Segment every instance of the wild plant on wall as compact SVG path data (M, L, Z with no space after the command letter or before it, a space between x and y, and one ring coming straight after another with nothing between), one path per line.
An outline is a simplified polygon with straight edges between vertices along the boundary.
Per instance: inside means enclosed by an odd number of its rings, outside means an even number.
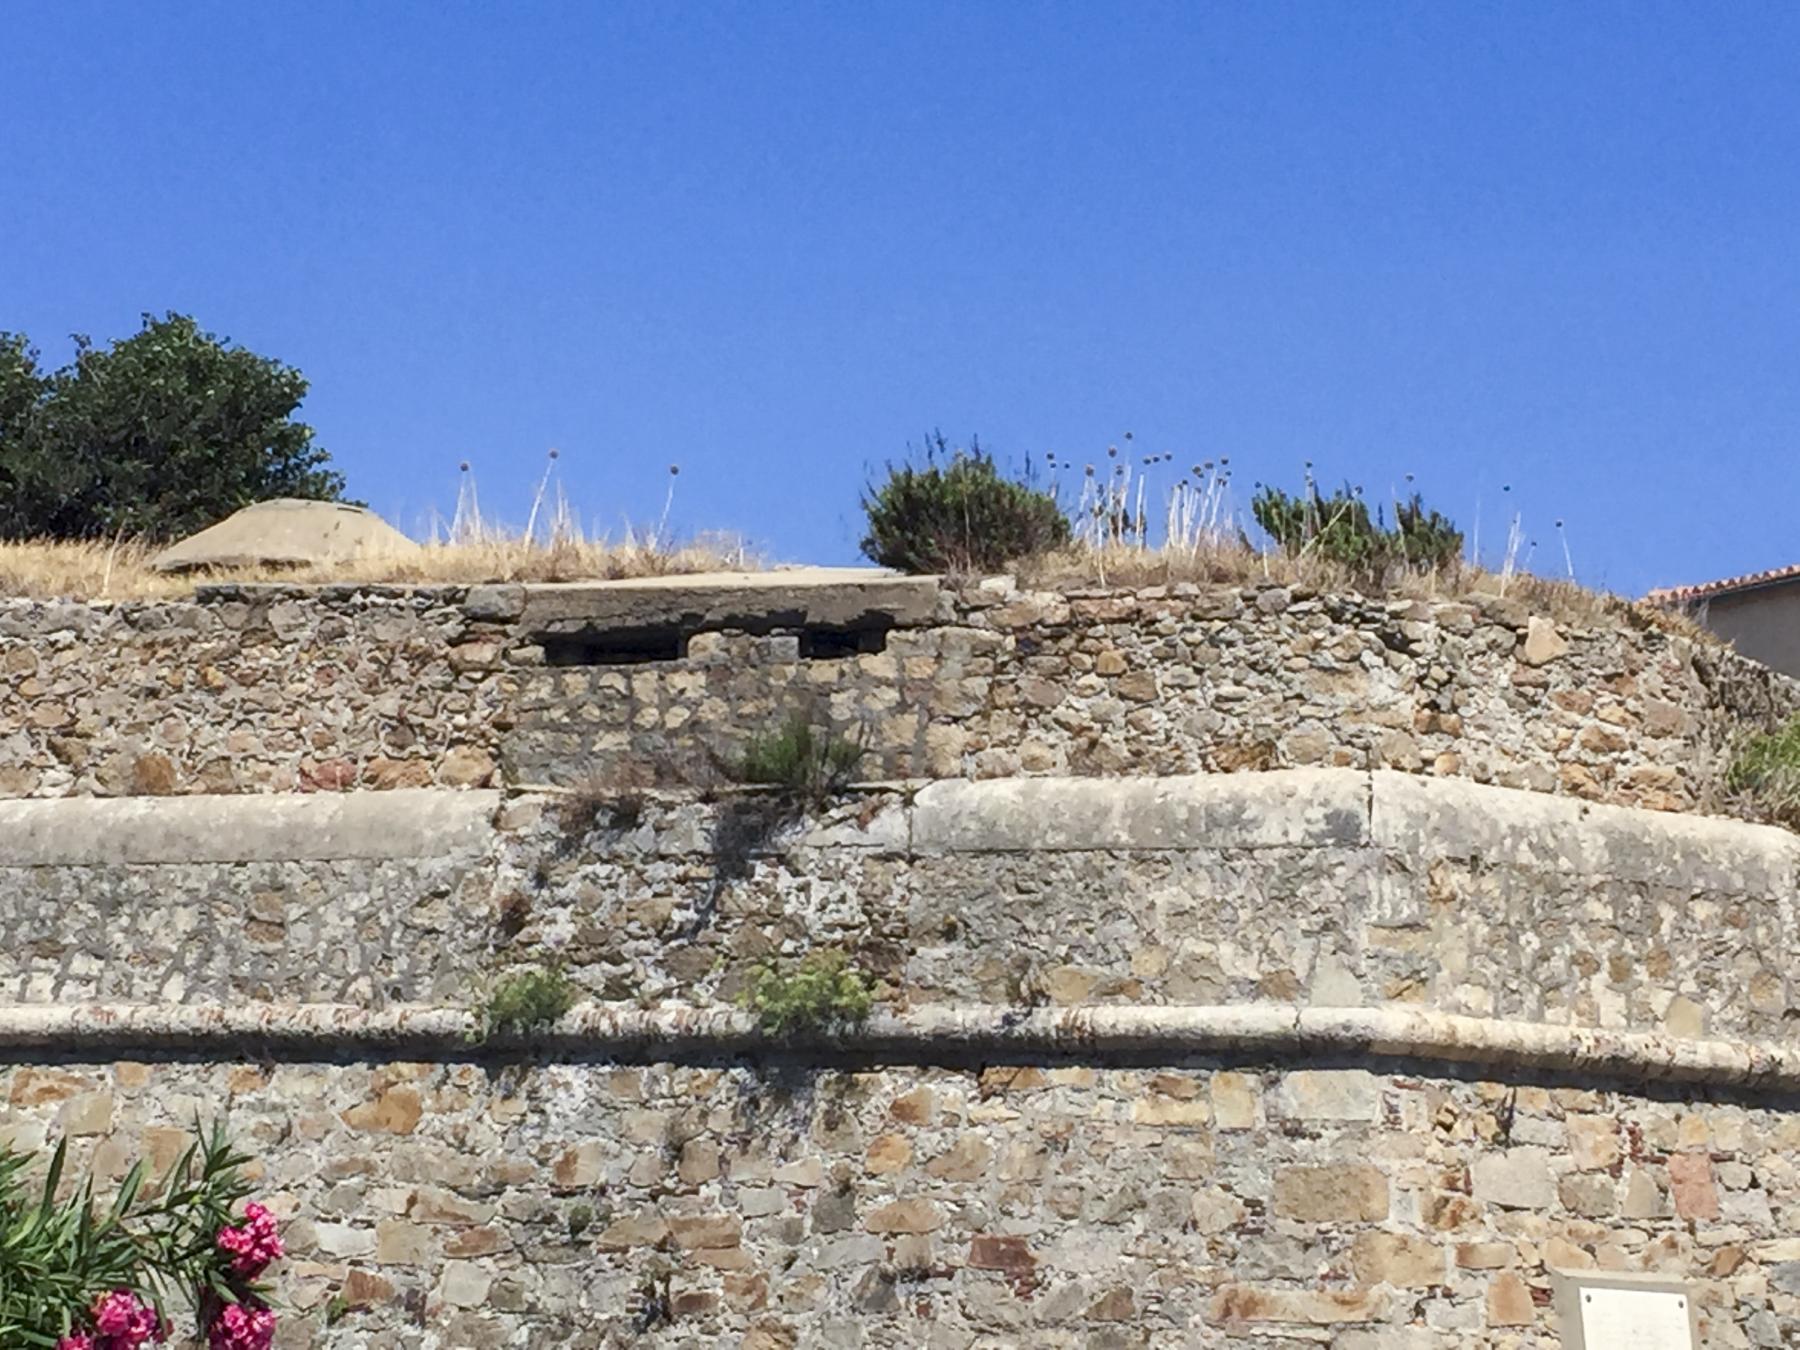
M151 1179L144 1163L134 1164L110 1202L96 1202L92 1176L65 1185L66 1144L57 1145L41 1184L28 1179L32 1156L0 1149L0 1345L48 1350L132 1350L189 1335L203 1336L212 1350L269 1350L276 1324L262 1276L284 1251L275 1220L265 1207L246 1200L251 1189L242 1172L250 1158L233 1150L221 1127L196 1139L164 1176Z

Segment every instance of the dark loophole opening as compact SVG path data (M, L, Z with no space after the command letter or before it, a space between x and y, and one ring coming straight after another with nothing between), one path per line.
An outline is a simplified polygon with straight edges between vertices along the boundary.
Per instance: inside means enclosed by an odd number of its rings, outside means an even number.
M685 654L685 638L677 628L638 628L546 635L541 640L546 664L553 666L586 666L635 664L680 660Z
M885 650L887 629L879 627L864 627L851 629L807 628L799 635L799 654L802 659L842 659L858 655L879 653Z

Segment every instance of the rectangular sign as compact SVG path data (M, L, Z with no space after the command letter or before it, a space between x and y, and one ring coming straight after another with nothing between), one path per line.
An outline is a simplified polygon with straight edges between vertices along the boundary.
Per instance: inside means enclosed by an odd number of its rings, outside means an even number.
M1692 1310L1686 1290L1676 1288L1646 1289L1578 1283L1576 1293L1582 1350L1694 1350Z

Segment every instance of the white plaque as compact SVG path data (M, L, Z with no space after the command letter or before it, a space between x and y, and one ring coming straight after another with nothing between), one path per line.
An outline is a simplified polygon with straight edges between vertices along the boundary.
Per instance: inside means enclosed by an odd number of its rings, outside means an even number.
M1582 1292L1581 1313L1586 1350L1693 1350L1686 1296L1678 1292L1633 1290L1613 1288L1587 1288Z
M1573 1350L1694 1350L1696 1318L1689 1291L1683 1284L1656 1277L1611 1276L1598 1273L1559 1272L1558 1301L1565 1343Z

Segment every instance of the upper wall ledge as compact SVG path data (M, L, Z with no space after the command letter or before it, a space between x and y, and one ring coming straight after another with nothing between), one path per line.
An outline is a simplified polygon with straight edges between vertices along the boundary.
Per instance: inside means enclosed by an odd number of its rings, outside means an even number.
M723 571L608 580L466 583L402 582L222 582L197 584L190 598L110 600L0 598L0 617L74 615L81 611L156 612L198 606L308 602L326 606L394 602L461 608L469 619L538 628L678 626L695 628L853 626L861 621L912 627L981 613L987 625L1003 629L1129 618L1139 607L1182 609L1184 602L1198 602L1204 617L1222 618L1246 611L1278 616L1292 603L1318 602L1335 613L1402 622L1435 622L1464 633L1483 623L1520 630L1539 623L1571 631L1659 627L1655 616L1616 598L1572 590L1549 609L1527 597L1475 592L1419 597L1367 595L1349 588L1326 592L1272 580L1228 580L1135 585L1071 579L1028 584L1009 574L960 579L906 575L875 567L784 566L760 571ZM1541 641L1553 644L1553 628Z
M543 633L597 629L676 627L685 629L822 627L835 628L918 626L936 618L940 588L938 578L905 576L873 568L805 568L770 572L724 572L610 581L496 585L472 587L463 604L471 618L519 624L528 631Z

